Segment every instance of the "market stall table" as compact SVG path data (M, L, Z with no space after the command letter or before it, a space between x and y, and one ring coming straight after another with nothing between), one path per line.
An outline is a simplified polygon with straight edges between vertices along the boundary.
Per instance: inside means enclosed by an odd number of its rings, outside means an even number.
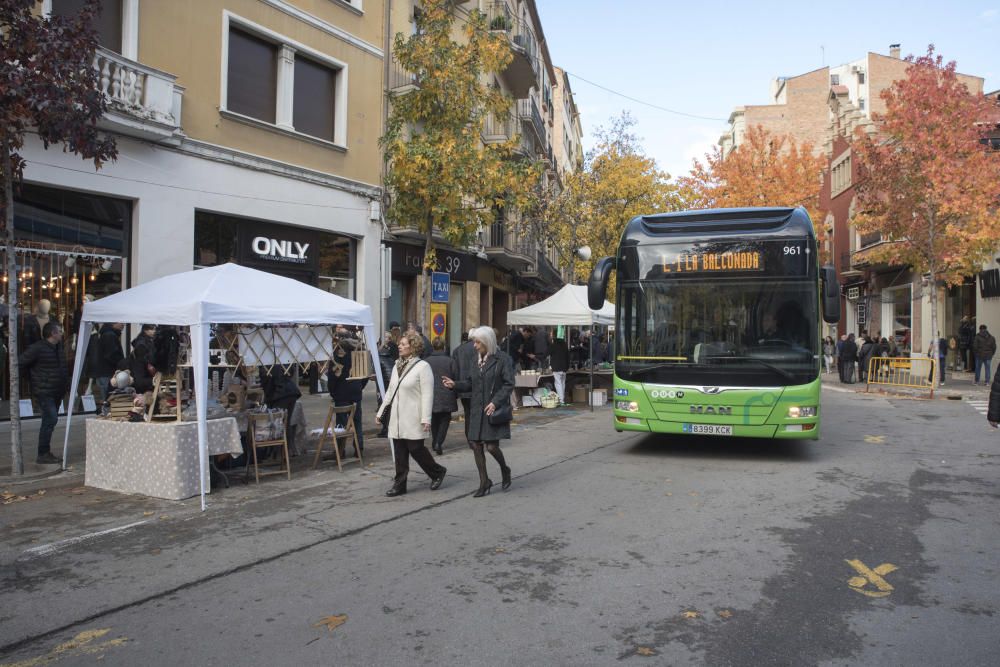
M86 464L85 485L93 487L172 500L182 500L199 494L200 486L197 422L127 422L96 418L86 420ZM235 457L243 453L237 422L233 417L207 421L207 446L209 455L230 454Z

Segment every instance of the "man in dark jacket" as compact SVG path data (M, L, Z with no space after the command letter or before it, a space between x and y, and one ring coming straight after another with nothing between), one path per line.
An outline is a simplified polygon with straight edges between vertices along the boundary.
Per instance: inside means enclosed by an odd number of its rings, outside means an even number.
M152 324L143 324L140 333L132 342L132 351L129 357L128 365L133 377L133 386L138 394L144 393L153 390L153 379L157 371L154 365L156 354L154 339L156 332L156 326Z
M975 384L979 384L980 374L980 369L985 368L985 379L983 386L989 385L992 359L996 352L996 339L987 331L987 326L984 324L979 326L979 332L973 342L973 351L975 358Z
M62 342L63 330L57 322L51 320L43 326L42 334L43 338L29 346L20 357L19 366L22 371L29 374L32 397L38 405L41 412L41 424L39 435L36 464L59 464L63 461L51 453L50 446L52 434L58 421L58 409L68 387L68 379L65 352Z
M478 353L476 352L474 344L467 336L473 331L470 329L464 340L452 353L452 358L455 362L456 366L456 373L455 377L463 378L470 374L473 367L477 366L477 361ZM469 392L458 392L457 394L463 408L463 412L465 423L469 422L470 396Z
M962 319L958 331L958 343L962 368L969 373L974 367L974 361L972 353L972 345L975 334L975 328L969 316L965 315Z
M556 393L559 399L560 404L565 404L565 396L566 374L569 369L570 361L569 349L564 340L558 337L553 339L549 347L550 361L550 365L552 369Z
M997 428L1000 423L1000 372L995 373L989 396L988 405L987 419L989 423L993 428Z
M118 370L118 366L125 357L121 341L121 332L123 328L123 323L105 323L100 330L97 345L97 351L93 372L102 400L110 391L110 378Z
M854 383L855 364L858 358L858 347L855 341L854 334L849 334L842 349L842 353L844 364L844 383Z
M364 445L362 411L362 396L363 390L369 379L350 379L352 371L352 353L339 344L335 349L333 362L329 366L327 377L328 388L331 397L336 407L344 407L356 405L353 422L357 434L359 449L363 451ZM336 427L345 428L347 415L337 415Z
M870 359L873 356L875 347L874 342L863 334L860 340L862 341L859 353L859 380L866 383Z
M443 339L437 338L432 342L433 351L426 361L431 367L435 378L431 428L432 447L437 454L443 454L443 444L448 432L452 415L457 409L456 393L442 384L442 377L457 377L457 363L445 352Z

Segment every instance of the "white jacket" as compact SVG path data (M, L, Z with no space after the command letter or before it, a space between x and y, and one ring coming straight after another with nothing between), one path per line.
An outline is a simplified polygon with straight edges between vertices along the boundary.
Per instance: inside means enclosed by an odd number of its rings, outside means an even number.
M431 424L434 389L434 378L432 368L424 361L418 359L400 383L397 367L393 367L390 383L386 391L386 397L390 399L392 405L388 432L391 439L422 440L429 435L423 431L423 424ZM380 420L386 403L377 411Z

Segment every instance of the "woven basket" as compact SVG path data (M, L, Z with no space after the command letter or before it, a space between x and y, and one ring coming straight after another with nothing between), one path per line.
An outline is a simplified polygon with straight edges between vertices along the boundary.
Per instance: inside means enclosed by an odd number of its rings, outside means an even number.
M542 397L540 400L541 406L544 408L552 409L557 407L559 402L558 396L553 393Z

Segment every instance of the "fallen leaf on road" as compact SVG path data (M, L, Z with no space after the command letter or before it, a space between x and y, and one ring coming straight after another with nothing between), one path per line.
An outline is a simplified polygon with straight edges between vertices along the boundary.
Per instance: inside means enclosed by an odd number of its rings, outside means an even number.
M319 622L315 623L313 627L327 626L328 631L332 631L347 621L348 617L345 613L342 615L333 615L322 618Z
M732 618L733 614L730 610L726 609L724 609L717 612L718 616L725 619Z
M152 511L145 511L144 513L143 511L143 516L150 516L154 514L154 512Z
M159 518L159 519L164 520L168 519L170 517L167 515L161 515Z
M699 618L701 614L697 611L691 610L687 610L682 613L683 618L692 619Z
M153 548L150 553L153 555L158 555L161 553L161 549L157 548Z
M666 492L665 495L668 496L672 496L672 493L670 492Z
M500 547L497 547L495 550L496 553L504 553L506 552L504 548Z
M16 494L15 494L8 492L3 492L0 496L1 497L5 500L7 500L15 497Z
M636 649L636 654L643 656L653 656L657 654L654 649L647 647L641 646Z
M696 496L699 494L696 492L689 492L689 495L692 496Z

